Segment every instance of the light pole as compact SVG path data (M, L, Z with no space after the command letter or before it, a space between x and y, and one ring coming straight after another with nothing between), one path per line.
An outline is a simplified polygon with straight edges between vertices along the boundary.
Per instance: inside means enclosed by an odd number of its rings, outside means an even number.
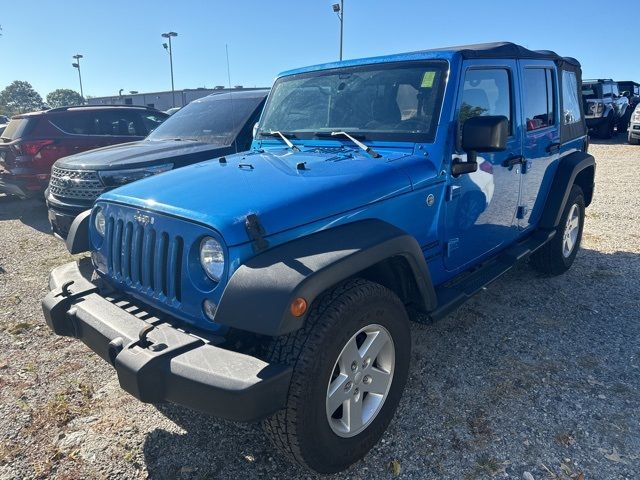
M337 15L340 21L340 53L339 58L342 62L343 54L343 30L344 8L344 0L340 0L340 4L336 3L332 5L332 9Z
M78 70L79 81L80 85L80 92L82 100L83 105L84 101L83 88L81 75L80 60L82 57L83 59L83 55L79 54L75 54L72 58L76 60L76 62L72 63L72 66Z
M166 33L162 33L161 36L168 39L168 44L163 42L163 47L169 52L170 60L171 78L172 100L172 104L175 108L175 101L174 78L173 73L172 50L172 44L171 37L176 37L179 35L175 32L171 31Z

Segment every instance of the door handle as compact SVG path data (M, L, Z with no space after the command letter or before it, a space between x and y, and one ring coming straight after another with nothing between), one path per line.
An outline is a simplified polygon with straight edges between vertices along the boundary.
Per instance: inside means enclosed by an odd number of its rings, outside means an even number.
M521 155L515 155L509 157L503 161L502 166L505 167L511 168L516 165L518 164L522 164L524 161L524 157Z
M561 145L560 143L551 143L546 149L548 153L555 153L559 152Z

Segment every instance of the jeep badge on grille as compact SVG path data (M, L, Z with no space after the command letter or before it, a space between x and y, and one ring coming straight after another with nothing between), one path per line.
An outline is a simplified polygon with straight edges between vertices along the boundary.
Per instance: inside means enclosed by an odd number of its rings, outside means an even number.
M152 224L154 223L154 218L148 215L146 215L138 211L137 211L133 218L139 223L143 225Z

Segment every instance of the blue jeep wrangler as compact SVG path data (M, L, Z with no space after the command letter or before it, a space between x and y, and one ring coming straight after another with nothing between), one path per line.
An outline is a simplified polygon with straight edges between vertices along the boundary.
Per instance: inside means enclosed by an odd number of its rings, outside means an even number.
M327 64L290 71L279 76L270 93L250 151L211 160L127 185L101 195L93 209L76 218L66 244L72 253L90 251L92 257L54 269L43 307L47 323L56 334L77 337L115 368L121 387L144 402L173 402L223 418L241 421L262 420L268 437L292 459L318 472L337 472L363 457L382 435L393 416L408 378L411 345L409 320L439 319L524 259L545 274L557 275L571 267L579 248L585 213L594 191L595 160L589 153L581 95L581 64L548 51L531 51L508 42L450 48Z

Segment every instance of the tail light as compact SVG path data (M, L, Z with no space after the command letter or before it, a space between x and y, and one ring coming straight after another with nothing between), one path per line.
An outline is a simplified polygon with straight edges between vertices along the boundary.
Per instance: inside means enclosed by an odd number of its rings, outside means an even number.
M33 173L42 173L47 179L50 174L50 171L53 164L58 159L73 153L69 147L62 144L57 144L54 140L48 139L44 140L29 140L22 142L14 146L19 155L24 156L24 158L16 158L16 161L26 166L28 165L35 170Z
M15 146L15 147L19 154L31 156L35 156L41 149L54 143L54 140L34 140L32 141L28 141L22 142Z
M493 174L493 168L492 164L488 161L483 161L479 166L480 170L490 174Z

